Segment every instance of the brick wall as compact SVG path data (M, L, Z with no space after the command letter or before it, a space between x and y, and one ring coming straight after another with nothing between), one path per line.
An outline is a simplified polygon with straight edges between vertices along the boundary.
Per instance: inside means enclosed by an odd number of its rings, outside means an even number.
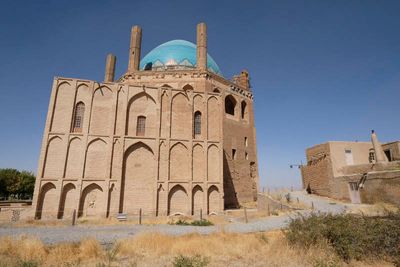
M301 169L303 182L303 188L310 186L313 193L324 196L331 196L331 185L333 177L331 167L330 157L329 152L329 148L328 144L323 144L314 147L307 150L307 166L303 166Z

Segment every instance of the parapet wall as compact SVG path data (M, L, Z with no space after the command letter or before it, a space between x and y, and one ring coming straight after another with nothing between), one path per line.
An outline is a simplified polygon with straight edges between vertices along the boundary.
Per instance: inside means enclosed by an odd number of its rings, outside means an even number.
M343 167L340 171L343 175L361 174L373 171L387 171L396 170L400 169L400 161L395 161L397 162L378 163L372 164L368 164L352 165Z
M383 171L377 171L369 172L362 188L359 189L360 192L361 202L370 204L382 202L391 203L398 205L400 205L400 170L385 170ZM335 183L332 189L332 197L339 200L350 201L349 188L349 182L355 182L359 183L363 176L360 172L359 174L349 175L339 177L335 177Z

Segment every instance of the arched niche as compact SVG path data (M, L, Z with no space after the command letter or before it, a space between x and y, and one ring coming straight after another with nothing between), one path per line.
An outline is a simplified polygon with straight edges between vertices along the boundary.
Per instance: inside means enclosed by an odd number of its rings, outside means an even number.
M188 205L189 201L188 199L188 195L185 189L180 185L175 185L170 191L168 197L168 215L179 214L187 214L188 212Z
M130 146L126 151L124 155L123 169L122 186L121 191L120 212L133 214L137 214L141 208L144 213L150 213L153 209L152 204L153 196L155 192L154 184L155 180L155 171L156 165L153 150L147 145L141 142L139 142Z
M103 194L103 190L101 186L96 183L92 183L85 187L82 192L79 204L78 217L98 217L104 213L105 213L105 208L104 203L107 199L105 194Z
M189 152L186 146L179 142L173 145L170 150L170 161L169 159L170 165L170 180L177 181L185 181L190 180L191 175L190 170L190 163Z

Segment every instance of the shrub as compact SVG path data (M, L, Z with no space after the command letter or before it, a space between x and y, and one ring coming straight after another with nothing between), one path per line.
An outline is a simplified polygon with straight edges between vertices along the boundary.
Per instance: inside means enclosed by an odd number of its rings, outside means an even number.
M371 217L352 215L313 214L307 217L300 217L292 220L288 228L284 231L286 237L290 244L308 248L315 245L326 243L333 248L336 254L341 258L347 262L353 259L360 260L364 258L379 259L387 260L396 263L400 258L400 212L388 214L382 217Z
M181 219L180 219L174 224L179 225L183 225L186 226L191 224L186 221Z
M194 226L210 226L214 224L210 221L205 219L197 220L194 221L190 223L184 220L180 219L176 222L171 224L187 226L191 225Z
M201 255L190 256L192 257L188 256L178 255L180 256L176 256L173 261L173 266L176 267L203 267L208 265L209 261L210 260L206 257L200 256Z
M20 267L36 267L40 265L37 262L33 261L21 261L19 264Z
M202 220L196 220L191 223L191 225L196 226L211 226L214 224L210 221L205 219L200 219Z

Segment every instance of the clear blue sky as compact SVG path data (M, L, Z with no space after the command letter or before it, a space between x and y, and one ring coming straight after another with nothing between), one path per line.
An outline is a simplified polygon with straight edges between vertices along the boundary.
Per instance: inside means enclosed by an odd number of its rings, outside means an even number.
M290 169L289 164L304 161L304 148L330 140L369 140L370 129L375 129L381 141L400 140L400 1L296 1L51 1L36 1L2 0L0 11L0 166L36 171L39 152L53 77L58 76L102 80L106 53L113 52L117 57L117 76L126 71L131 26L137 24L143 27L142 56L161 43L174 39L184 39L195 42L196 23L204 21L208 24L208 50L227 78L245 68L249 70L255 97L255 113L257 129L258 155L262 185L277 186L301 185L299 169Z

